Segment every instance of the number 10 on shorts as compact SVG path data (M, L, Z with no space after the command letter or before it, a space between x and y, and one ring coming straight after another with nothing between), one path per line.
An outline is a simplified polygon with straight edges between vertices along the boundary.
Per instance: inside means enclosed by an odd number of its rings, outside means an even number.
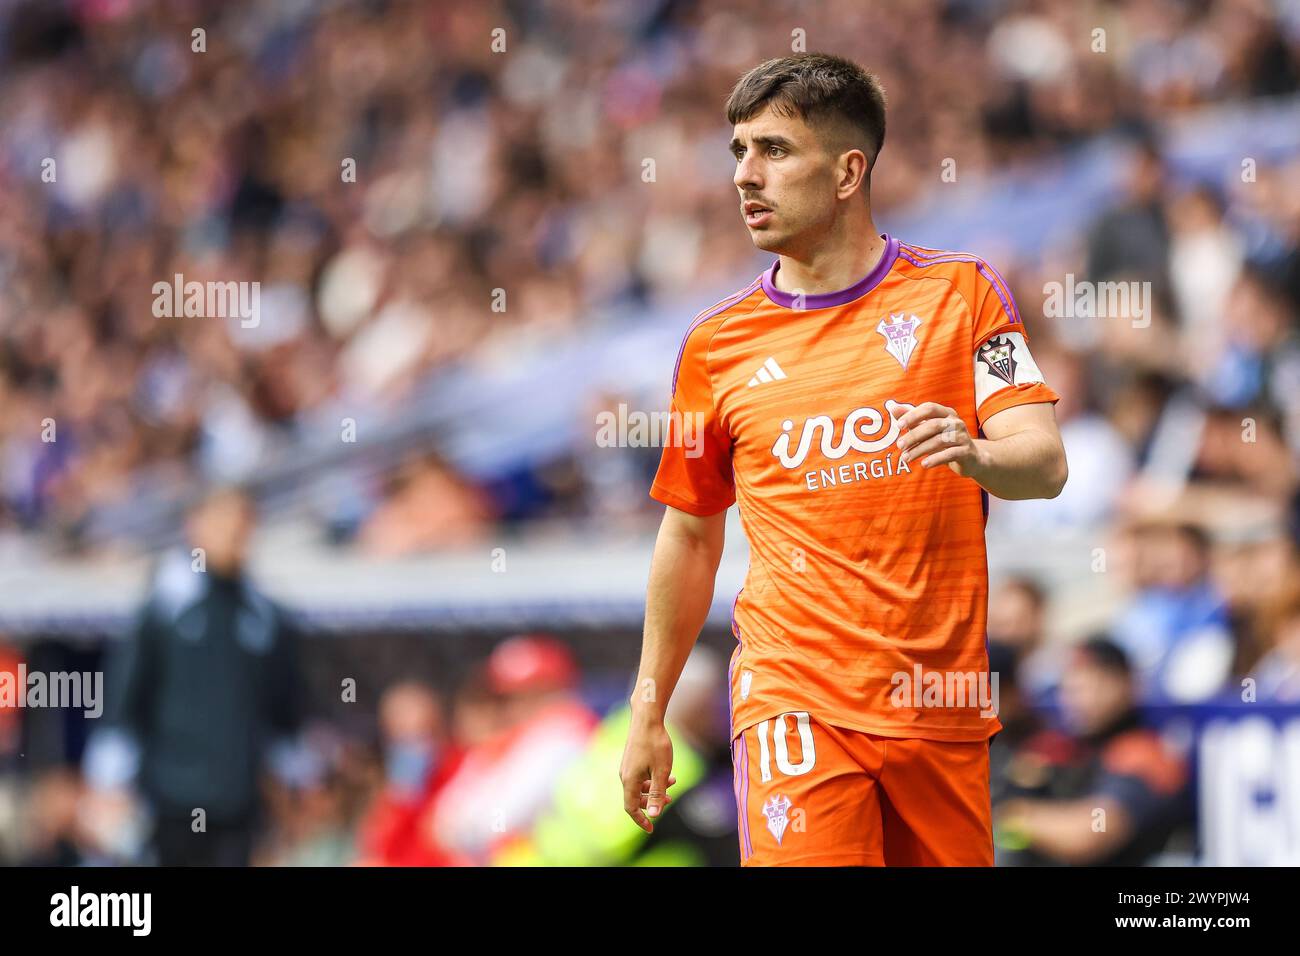
M760 722L756 726L759 748L759 763L762 782L769 782L773 777L771 763L774 754L777 768L784 776L800 776L814 769L816 757L809 712L790 712ZM793 719L799 740L801 759L797 765L791 762L789 752L787 718Z

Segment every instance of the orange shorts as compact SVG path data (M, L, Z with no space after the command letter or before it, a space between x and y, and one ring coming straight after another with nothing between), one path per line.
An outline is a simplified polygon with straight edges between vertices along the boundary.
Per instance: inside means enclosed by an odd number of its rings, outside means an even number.
M830 726L802 711L775 717L745 729L732 743L742 866L993 866L993 849L989 780L989 741L955 742L908 738L891 738Z

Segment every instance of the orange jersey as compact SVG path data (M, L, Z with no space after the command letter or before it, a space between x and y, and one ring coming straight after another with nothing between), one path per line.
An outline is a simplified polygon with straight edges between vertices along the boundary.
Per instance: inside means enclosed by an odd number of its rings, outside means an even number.
M927 400L953 407L974 436L987 418L1014 405L1057 401L1029 354L1023 324L1005 281L986 263L972 255L925 249L885 236L886 250L871 274L839 293L795 296L774 287L779 259L749 286L696 317L683 341L673 379L671 431L650 494L660 502L696 515L711 515L737 503L752 553L746 581L733 606L732 625L738 644L729 669L733 739L747 727L778 714L807 710L829 724L883 736L957 740L984 740L1001 728L996 717L996 684L988 675L985 629L988 585L984 531L987 501L982 487L947 468L900 462L898 417Z

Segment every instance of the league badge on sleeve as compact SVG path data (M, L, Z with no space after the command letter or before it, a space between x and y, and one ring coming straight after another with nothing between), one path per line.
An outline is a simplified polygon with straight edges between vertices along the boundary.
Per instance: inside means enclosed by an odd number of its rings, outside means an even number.
M911 356L917 344L916 331L922 321L918 316L901 313L892 313L886 318L881 320L876 330L885 340L885 350L899 362L905 371Z

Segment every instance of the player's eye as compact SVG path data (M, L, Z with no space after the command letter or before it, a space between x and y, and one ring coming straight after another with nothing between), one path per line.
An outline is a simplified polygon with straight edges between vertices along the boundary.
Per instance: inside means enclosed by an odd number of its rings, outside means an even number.
M770 158L780 158L785 152L781 147L774 145L769 147L768 154Z

